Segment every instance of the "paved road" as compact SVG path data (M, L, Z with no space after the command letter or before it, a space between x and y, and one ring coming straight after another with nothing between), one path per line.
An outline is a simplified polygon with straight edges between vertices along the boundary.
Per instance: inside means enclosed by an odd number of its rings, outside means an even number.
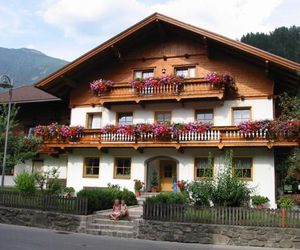
M243 247L221 246L176 243L128 239L111 238L107 237L97 236L82 234L58 232L57 231L34 228L11 225L0 224L0 249L3 250L80 250L134 250L161 250L165 249L180 250L191 250L195 249L202 250L206 249L225 250L234 250L238 249L245 250L267 250L267 248L249 248Z

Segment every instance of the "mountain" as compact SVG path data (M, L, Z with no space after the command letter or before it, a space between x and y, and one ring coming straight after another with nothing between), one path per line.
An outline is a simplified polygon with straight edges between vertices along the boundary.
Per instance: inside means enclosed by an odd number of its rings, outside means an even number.
M286 27L281 27L277 28L273 31L268 33L248 33L241 38L241 42L243 42L253 46L275 54L294 61L300 63L300 26L292 26L288 28Z
M13 78L15 87L25 85L30 85L35 83L39 80L50 74L68 63L69 62L56 58L50 57L39 51L32 49L23 48L17 49L12 49L4 48L0 47L0 74L6 74Z

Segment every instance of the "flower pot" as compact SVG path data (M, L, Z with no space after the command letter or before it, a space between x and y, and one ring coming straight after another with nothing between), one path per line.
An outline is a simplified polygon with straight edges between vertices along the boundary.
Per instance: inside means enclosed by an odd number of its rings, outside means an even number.
M263 209L264 208L264 204L259 204L255 206L257 207L255 208L259 209Z
M154 193L158 191L157 187L152 187L151 190L151 192L155 192Z
M140 197L141 196L141 192L142 191L139 190L135 191L135 195L136 197Z

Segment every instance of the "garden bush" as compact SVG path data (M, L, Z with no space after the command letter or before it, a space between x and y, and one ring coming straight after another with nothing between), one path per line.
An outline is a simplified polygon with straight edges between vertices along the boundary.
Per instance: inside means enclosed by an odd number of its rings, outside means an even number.
M207 180L202 180L204 181L195 181L190 184L189 189L190 194L192 202L196 205L199 206L208 206L210 205L212 190L213 192L213 185L211 181Z
M175 193L172 192L168 193L161 193L155 196L145 198L147 202L155 203L174 204L186 204L188 201L188 197L187 193Z
M91 213L98 210L103 210L112 208L114 200L117 199L124 199L126 203L129 206L138 204L135 196L134 193L125 189L123 191L115 188L99 189L94 188L96 189L86 189L82 190L77 193L77 197L82 198L87 198L88 200L88 213Z
M283 196L278 199L278 204L280 208L286 209L290 209L294 207L295 203L292 199L288 197Z
M35 174L26 172L25 171L20 173L15 177L14 181L15 183L15 188L17 192L19 192L23 194L30 195L34 194L36 191L36 187Z

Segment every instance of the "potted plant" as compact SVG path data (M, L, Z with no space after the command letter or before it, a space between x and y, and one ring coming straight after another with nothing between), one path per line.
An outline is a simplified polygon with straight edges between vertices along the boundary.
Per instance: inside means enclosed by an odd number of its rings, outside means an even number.
M268 201L269 203L269 201L268 197L266 197L259 195L255 195L251 197L252 203L257 208L261 209L265 207L264 206Z
M145 183L140 180L135 179L134 182L134 188L136 197L142 196L141 195L141 191L144 185L144 184Z
M65 187L63 191L64 192L64 196L68 198L73 197L74 197L75 193L75 189L72 187Z
M157 173L155 170L152 174L151 185L151 192L157 192L158 190L158 178Z

